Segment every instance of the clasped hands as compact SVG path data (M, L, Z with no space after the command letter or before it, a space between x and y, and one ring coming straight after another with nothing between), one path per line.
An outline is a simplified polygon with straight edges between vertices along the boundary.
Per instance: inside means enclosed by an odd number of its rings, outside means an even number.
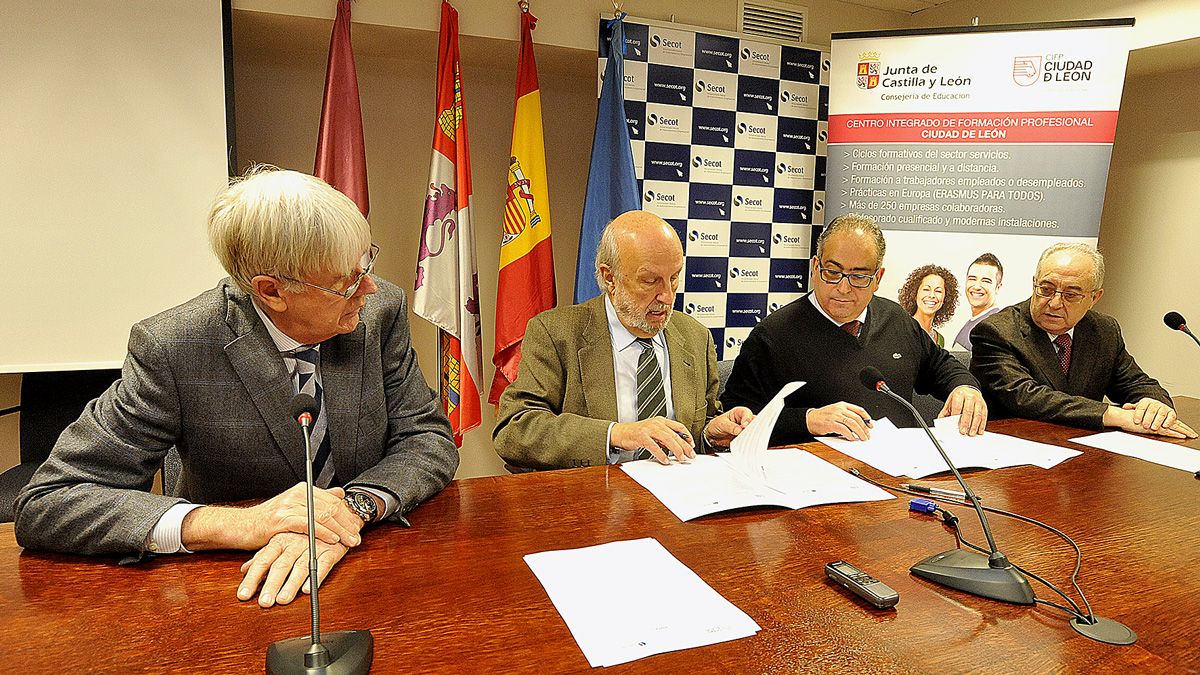
M687 462L695 457L695 443L686 427L677 421L660 416L637 422L613 424L609 440L614 447L629 449L645 449L661 464L669 464L669 458L672 454L679 462ZM726 447L753 420L754 415L747 407L738 406L714 418L706 425L703 434L711 446Z
M838 402L824 407L809 409L806 414L806 422L809 432L815 436L835 435L847 440L868 440L873 423L868 412L859 406L845 402ZM938 416L940 418L949 416L960 415L959 430L962 435L975 436L984 433L987 419L986 404L979 390L968 385L962 385L952 390Z
M1197 433L1192 428L1177 418L1175 410L1163 402L1150 398L1143 398L1136 403L1125 403L1121 407L1109 406L1103 416L1103 425L1107 427L1115 427L1128 432L1159 435L1171 438L1197 438Z
M246 508L202 507L191 512L184 519L182 533L183 544L191 550L222 549L258 550L241 568L243 578L236 593L240 601L250 600L257 592L259 605L264 607L291 602L301 592L310 593L308 574L308 527L305 483L299 483L284 492L259 504ZM360 532L365 522L345 504L343 488L314 488L314 519L318 568L318 586L327 577L334 565L343 558L350 548L362 542Z

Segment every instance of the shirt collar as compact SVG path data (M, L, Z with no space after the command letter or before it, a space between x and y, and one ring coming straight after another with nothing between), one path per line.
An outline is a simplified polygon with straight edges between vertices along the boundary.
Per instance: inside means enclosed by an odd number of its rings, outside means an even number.
M632 334L619 319L609 296L605 294L604 299L605 309L613 347L615 352L621 352L640 339ZM665 348L665 330L661 330L651 338L652 342L661 347Z
M257 302L252 299L252 304L256 312L266 327L269 334L277 348L282 353L292 352L307 345L299 342L282 332L272 321L269 317L259 306ZM319 350L318 344L314 348Z
M810 291L808 295L811 302L821 315L839 327L843 325L842 323L832 318L819 303L814 292ZM869 307L869 302L868 304L856 319L861 323L865 325L867 314Z
M1046 332L1047 335L1050 341L1054 343L1057 337L1056 335ZM1065 333L1070 336L1073 343L1073 338L1074 326L1069 330Z

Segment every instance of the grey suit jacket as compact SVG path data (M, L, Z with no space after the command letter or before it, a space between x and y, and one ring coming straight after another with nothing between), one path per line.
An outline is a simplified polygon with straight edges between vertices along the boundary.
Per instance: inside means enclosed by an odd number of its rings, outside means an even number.
M606 438L609 424L617 419L617 402L611 337L602 296L578 305L563 306L540 313L527 323L517 380L506 389L500 400L493 437L497 453L508 462L521 467L547 469L607 464ZM700 448L706 423L721 412L717 394L719 386L715 350L710 332L689 315L675 312L665 328L671 370L671 394L676 420L687 427Z
M185 501L204 504L269 498L305 479L303 437L288 408L294 392L286 366L246 293L228 279L194 299L133 326L121 379L85 409L79 420L69 426L16 502L16 537L24 547L91 554L141 552L152 528L171 506ZM321 344L321 374L332 455L339 478L388 492L400 501L396 520L450 482L459 460L447 420L421 373L411 345L403 290L378 279L379 292L366 300L357 329ZM149 493L155 473L172 445L179 450L182 472L177 497Z
M1071 359L1068 374L1064 375L1059 367L1055 348L1044 331L1033 322L1028 301L998 311L976 326L971 335L973 346L970 369L981 383L991 418L1014 416L1100 430L1107 404L1102 401L1106 395L1117 406L1147 397L1172 405L1169 394L1155 380L1144 373L1127 351L1117 320L1093 310L1085 314L1074 329Z

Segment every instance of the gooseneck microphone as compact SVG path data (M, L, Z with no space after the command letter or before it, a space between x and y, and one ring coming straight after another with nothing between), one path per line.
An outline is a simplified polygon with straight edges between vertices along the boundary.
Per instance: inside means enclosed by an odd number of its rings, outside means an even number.
M292 417L301 427L305 444L310 597L312 621L310 636L285 639L273 643L268 649L266 667L268 673L289 675L295 673L349 674L368 673L373 659L373 637L368 630L350 630L327 634L322 642L318 590L318 571L315 530L313 459L310 434L314 415L318 414L319 407L312 395L301 393L293 397L290 407Z
M1184 318L1179 312L1171 311L1166 314L1163 319L1165 324L1170 328L1184 333L1190 336L1200 347L1200 341L1187 326Z
M1035 595L1028 581L998 549L985 514L976 495L967 484L922 417L909 401L893 392L888 386L884 377L876 367L866 367L860 373L860 381L869 389L884 393L907 408L927 435L953 474L978 515L991 553L986 557L971 550L958 548L934 555L912 566L909 572L933 582L974 595L1017 604L1032 605L1035 601Z

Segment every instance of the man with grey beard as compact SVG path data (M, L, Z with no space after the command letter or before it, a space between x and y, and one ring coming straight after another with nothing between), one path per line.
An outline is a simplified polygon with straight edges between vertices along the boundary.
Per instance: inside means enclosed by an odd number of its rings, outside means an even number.
M688 315L671 313L684 262L680 238L667 222L646 211L630 211L613 220L603 232L596 257L596 279L604 294L578 305L558 307L535 316L527 325L517 379L501 396L493 438L497 453L512 466L540 470L608 464L649 457L667 465L672 457L686 463L699 452L724 448L753 418L751 411L740 406L722 414L714 343L709 330Z

